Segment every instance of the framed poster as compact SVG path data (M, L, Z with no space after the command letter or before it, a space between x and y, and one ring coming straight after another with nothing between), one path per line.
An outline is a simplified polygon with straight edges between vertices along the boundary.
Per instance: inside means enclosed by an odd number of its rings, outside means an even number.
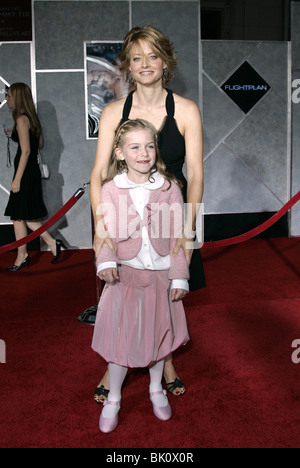
M0 75L0 108L5 105L6 101L7 90L10 86L8 82L6 82Z
M85 72L85 94L86 116L86 129L87 139L94 139L98 137L99 120L103 109L108 104L124 97L128 94L129 85L123 77L119 69L119 60L118 56L122 48L123 41L103 41L101 42L84 42Z

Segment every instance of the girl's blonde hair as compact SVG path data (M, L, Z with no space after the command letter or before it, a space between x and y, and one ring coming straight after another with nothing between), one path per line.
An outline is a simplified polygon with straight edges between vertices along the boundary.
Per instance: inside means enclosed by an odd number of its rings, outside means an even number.
M128 32L124 39L123 48L119 56L121 62L120 69L125 75L126 80L133 85L134 81L131 73L129 69L130 63L131 49L134 44L138 43L141 39L146 41L155 54L165 62L166 66L162 79L164 88L171 80L174 76L175 69L177 65L177 60L173 45L165 35L157 28L153 26L147 26L143 27L135 27Z
M23 83L13 83L9 88L14 101L14 107L13 105L12 115L15 122L18 117L22 114L26 114L28 116L30 123L30 130L39 138L42 132L41 124L39 118L37 114L32 95L31 90L27 84Z
M129 120L123 123L118 129L115 136L108 178L103 182L105 183L113 179L116 175L124 172L128 172L128 170L126 162L118 158L115 152L117 148L122 148L125 142L126 135L130 132L141 130L150 130L153 136L154 140L156 155L156 160L150 171L149 177L149 181L153 182L152 176L155 172L159 172L170 184L168 188L169 190L172 180L180 186L182 184L171 174L166 171L166 166L161 157L158 145L157 132L154 126L148 121L141 119L132 119L134 120Z

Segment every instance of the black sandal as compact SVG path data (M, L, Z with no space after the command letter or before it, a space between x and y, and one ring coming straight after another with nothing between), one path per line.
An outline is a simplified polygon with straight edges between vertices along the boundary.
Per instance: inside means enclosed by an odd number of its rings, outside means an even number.
M167 389L172 395L176 396L180 396L184 394L185 392L177 395L173 393L176 388L184 388L184 385L180 379L176 378L174 382L166 383Z
M105 389L104 385L99 386L101 387L97 387L94 393L94 396L104 396L106 400L107 399L109 392L109 390ZM100 401L95 400L95 401L98 405L102 405L103 403L104 402Z

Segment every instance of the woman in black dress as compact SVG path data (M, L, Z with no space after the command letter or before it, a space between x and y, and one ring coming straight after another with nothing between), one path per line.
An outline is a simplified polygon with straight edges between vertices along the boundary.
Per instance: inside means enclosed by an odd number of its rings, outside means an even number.
M113 247L111 242L104 229L101 214L101 210L97 211L101 204L100 195L102 182L108 175L115 132L119 125L126 120L139 118L150 121L159 132L159 145L162 157L167 166L168 171L173 173L183 184L183 194L185 201L191 205L192 209L187 217L185 229L178 241L176 249L183 248L191 268L190 291L206 286L200 249L194 251L186 246L191 244L191 239L194 235L197 212L197 204L201 203L203 194L202 122L198 106L192 101L175 94L165 88L171 80L177 63L173 46L168 39L155 27L148 26L144 28L135 27L131 30L124 39L123 49L120 55L121 63L120 69L126 74L127 79L135 89L125 98L110 104L102 111L99 127L98 142L94 166L91 176L90 194L95 228L94 247L96 256L104 242ZM183 395L185 389L176 372L170 355L166 358L165 363L164 375L168 390L175 395ZM108 377L107 372L99 384L95 398L96 402L103 402L107 395ZM187 175L186 181L181 168L186 161Z
M24 83L13 83L8 90L6 99L8 107L12 110L12 114L14 121L14 125L11 136L13 140L18 143L18 147L14 162L14 175L10 190L10 196L5 212L5 216L9 216L13 222L16 241L27 236L27 227L33 231L41 227L40 219L44 218L47 214L47 210L43 201L42 190L41 175L37 159L38 150L43 146L43 138L41 126L38 116L36 112L30 88ZM16 260L14 265L6 269L10 271L18 271L27 265L29 268L30 258L27 252L26 244L19 247ZM52 263L55 263L60 257L61 248L63 244L60 240L56 240L46 231L41 236L52 252L54 256Z

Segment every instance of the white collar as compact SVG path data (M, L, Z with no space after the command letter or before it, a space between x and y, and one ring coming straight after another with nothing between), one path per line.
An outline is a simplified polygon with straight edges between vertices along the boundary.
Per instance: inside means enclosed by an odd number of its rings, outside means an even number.
M154 190L162 187L165 181L164 177L159 173L157 172L153 173L151 177L151 181L147 181L141 184L138 184L134 182L129 179L126 172L122 172L124 173L118 174L116 175L113 180L118 188L126 188L130 189L133 188L142 187L150 190Z

